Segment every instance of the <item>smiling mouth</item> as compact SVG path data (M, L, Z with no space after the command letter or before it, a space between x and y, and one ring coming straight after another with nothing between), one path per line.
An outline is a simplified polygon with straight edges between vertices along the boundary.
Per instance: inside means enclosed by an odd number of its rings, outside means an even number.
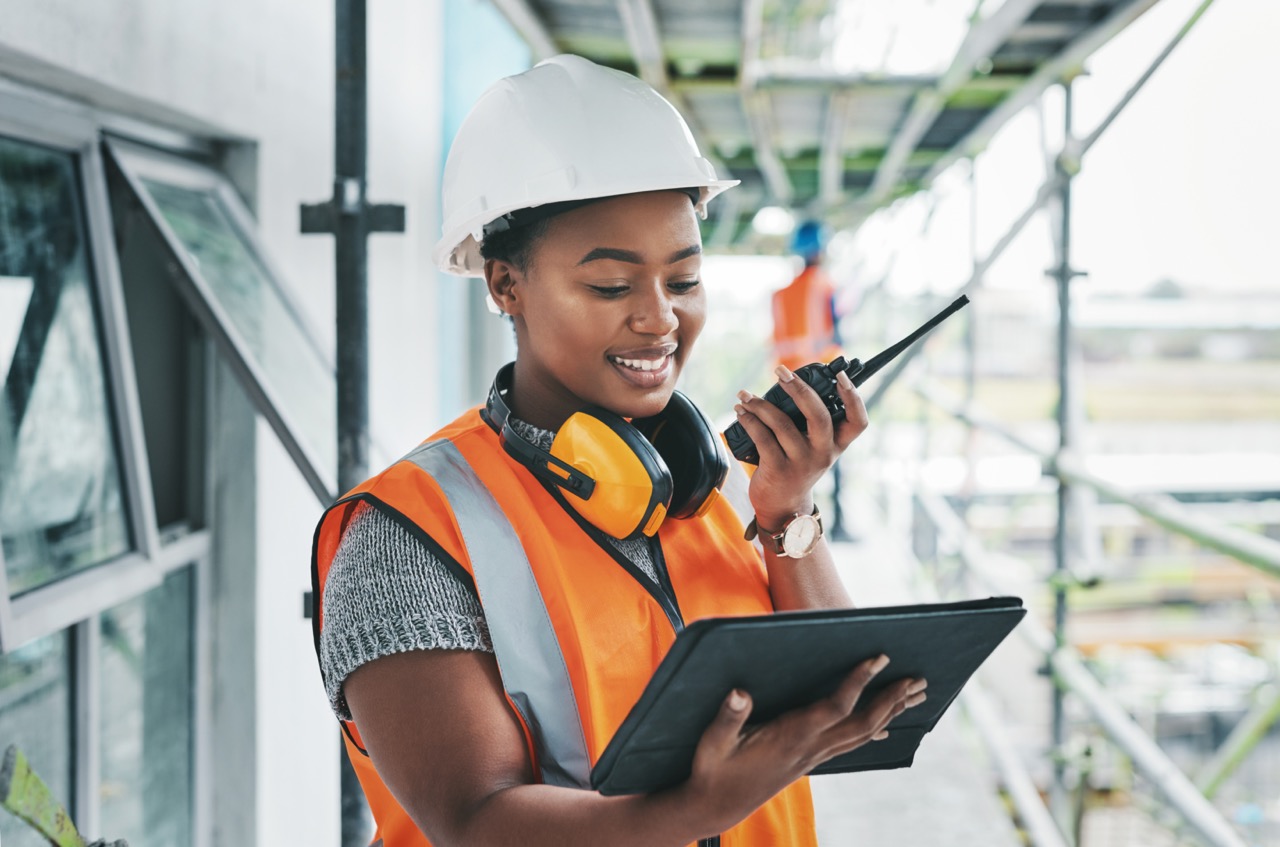
M615 364L637 372L647 372L660 370L665 367L671 358L670 354L654 359L628 359L615 356L608 356L609 361Z

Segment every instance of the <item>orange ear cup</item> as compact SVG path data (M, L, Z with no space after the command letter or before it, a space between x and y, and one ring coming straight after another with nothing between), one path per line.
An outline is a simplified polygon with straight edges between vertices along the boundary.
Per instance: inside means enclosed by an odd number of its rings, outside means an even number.
M597 408L573 414L558 431L551 447L550 454L590 477L596 482L592 495L585 500L570 494L567 500L584 518L614 538L625 538L640 532L652 536L666 515L671 496L670 474L664 461L640 434L623 419L605 410Z

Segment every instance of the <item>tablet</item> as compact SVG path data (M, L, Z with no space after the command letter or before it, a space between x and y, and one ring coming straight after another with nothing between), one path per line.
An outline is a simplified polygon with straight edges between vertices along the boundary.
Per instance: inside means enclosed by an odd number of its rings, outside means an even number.
M754 702L750 723L763 722L832 693L846 674L863 661L884 653L891 662L869 685L865 698L904 676L928 679L928 700L900 715L888 725L889 737L827 761L811 772L815 774L908 767L923 736L931 730L973 673L1026 614L1021 599L1011 596L951 603L779 613L768 615L701 619L689 625L679 635L591 772L592 787L606 795L652 792L678 784L688 777L697 743L732 688L750 692Z

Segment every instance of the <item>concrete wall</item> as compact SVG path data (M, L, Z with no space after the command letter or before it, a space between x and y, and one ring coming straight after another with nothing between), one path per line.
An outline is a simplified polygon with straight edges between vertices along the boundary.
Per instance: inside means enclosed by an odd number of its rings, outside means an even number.
M243 145L251 172L247 182L267 249L317 327L332 335L333 240L327 236L298 234L299 203L324 201L332 194L334 6L297 0L0 0L0 77L52 91L150 125ZM369 3L370 199L407 206L407 233L375 236L370 243L371 418L388 457L400 455L438 424L436 277L429 255L439 230L437 197L441 151L441 4L398 0ZM302 594L309 586L308 559L312 530L320 508L268 427L257 426L257 562L253 609L222 609L254 629L253 682L257 726L248 731L256 771L238 777L258 782L248 828L259 844L338 844L337 734L315 670L309 623L302 616ZM231 826L234 844L244 845L245 830Z

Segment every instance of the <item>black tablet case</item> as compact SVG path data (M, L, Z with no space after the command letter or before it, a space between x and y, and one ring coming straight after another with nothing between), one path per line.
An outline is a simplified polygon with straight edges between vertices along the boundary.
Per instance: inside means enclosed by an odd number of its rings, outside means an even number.
M808 612L786 612L760 616L702 619L682 630L640 697L591 772L592 787L608 795L652 792L682 782L689 774L695 746L732 688L750 691L754 701L751 723L762 722L828 695L857 663L883 653L890 657L890 665L869 685L867 697L897 679L922 676L928 680L928 700L890 722L888 739L870 743L818 766L814 774L909 767L922 737L933 728L969 678L1026 613L1019 598L1005 597L963 602Z

